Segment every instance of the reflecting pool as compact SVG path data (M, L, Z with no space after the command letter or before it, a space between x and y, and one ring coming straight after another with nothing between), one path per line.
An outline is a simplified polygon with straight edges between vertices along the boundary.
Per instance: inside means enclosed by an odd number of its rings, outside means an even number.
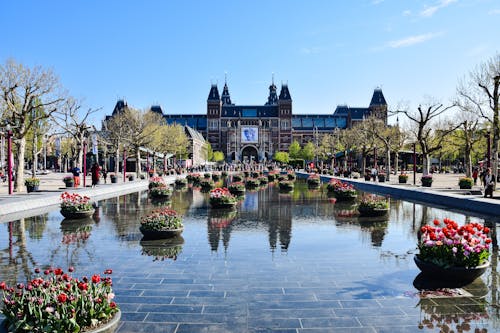
M333 202L324 190L309 190L305 184L298 182L292 194L280 193L276 185L248 192L235 209L211 209L208 204L208 194L192 188L175 191L171 202L151 201L146 191L100 201L95 214L90 218L78 221L64 220L58 211L0 225L1 260L0 279L10 284L30 278L35 267L75 267L74 275L80 277L113 269L114 293L123 314L118 332L381 332L461 331L492 332L500 331L499 318L496 230L497 218L470 216L414 203L390 199L390 213L386 217L358 218L354 204ZM477 222L488 224L494 232L494 247L491 258L492 266L484 275L469 286L421 298L418 287L423 285L413 258L416 248L417 232L423 224L448 217L460 223ZM167 240L143 240L139 228L140 218L154 209L168 204L184 216L184 231L181 236Z

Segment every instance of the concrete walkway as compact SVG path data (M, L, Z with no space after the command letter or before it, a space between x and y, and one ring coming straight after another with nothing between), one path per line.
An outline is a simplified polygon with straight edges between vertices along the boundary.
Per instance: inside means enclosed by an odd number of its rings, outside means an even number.
M0 223L20 219L18 218L42 214L54 210L60 203L60 195L66 191L72 193L76 192L82 195L88 196L93 200L100 200L115 196L134 192L147 189L148 185L148 180L123 181L123 176L119 177L117 183L111 184L109 178L106 184L102 183L93 188L91 186L91 178L87 176L86 183L86 187L83 187L83 179L79 188L66 188L62 180L69 173L48 173L50 174L37 176L40 180L39 190L31 193L21 192L15 192L11 195L8 195L8 187L7 183L0 183ZM176 176L165 176L166 183L174 183Z

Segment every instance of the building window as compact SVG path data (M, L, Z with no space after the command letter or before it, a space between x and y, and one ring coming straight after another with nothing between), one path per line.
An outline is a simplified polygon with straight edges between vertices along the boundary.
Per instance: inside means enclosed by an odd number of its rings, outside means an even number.
M286 120L282 120L281 123L281 128L282 130L286 130L289 129L289 122Z
M209 120L209 129L212 130L218 130L218 120Z

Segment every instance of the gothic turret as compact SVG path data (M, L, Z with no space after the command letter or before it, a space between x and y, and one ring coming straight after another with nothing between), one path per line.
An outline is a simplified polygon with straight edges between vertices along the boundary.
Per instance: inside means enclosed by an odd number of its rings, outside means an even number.
M273 81L271 85L269 87L269 95L267 103L264 105L276 105L278 102L277 89Z
M231 100L227 84L227 82L225 82L222 94L221 99L223 105L233 105L231 102Z
M387 103L383 94L381 88L376 88L374 91L369 107L376 106L380 106L384 105L387 106Z
M376 88L374 91L369 107L370 113L377 118L381 120L387 125L388 109L387 103L383 94L381 88Z
M291 98L287 84L282 84L281 90L280 92L279 99L280 101L287 100L291 100Z
M220 98L218 88L216 84L212 84L211 88L207 101L220 101Z
M121 99L119 100L118 100L116 104L112 113L112 117L113 116L120 114L127 108L128 108L127 102Z

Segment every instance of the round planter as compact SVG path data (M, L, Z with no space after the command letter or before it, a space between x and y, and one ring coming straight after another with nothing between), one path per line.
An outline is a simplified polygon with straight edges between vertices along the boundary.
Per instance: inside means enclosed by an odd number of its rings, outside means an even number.
M61 213L65 218L73 220L74 219L80 219L87 218L93 215L95 211L95 209L93 209L86 211L82 211L72 212L64 210L61 209L60 211Z
M66 189L67 188L73 188L74 186L74 182L65 182Z
M402 184L406 184L407 183L407 179L409 178L399 178L399 183Z
M116 328L117 328L121 318L121 310L118 310L110 320L104 323L103 324L93 328L86 328L88 329L83 328L82 333L111 333L115 332ZM4 320L1 324L1 328L7 328L9 324L8 320ZM0 328L1 333L5 331L1 329ZM6 333L8 331L6 330L5 330Z
M84 333L111 333L115 332L116 328L117 328L121 318L121 312L122 311L118 310L113 317L109 321L104 324L92 329L81 331Z
M111 177L110 179L111 183L117 183L117 178L115 177Z
M224 203L214 203L210 202L211 207L214 208L229 208L234 207L237 203L238 202Z
M162 260L169 259L176 260L178 255L182 252L184 241L183 236L176 236L166 239L158 239L154 240L150 239L144 239L139 242L142 248L142 254L149 256L155 257L155 260Z
M465 185L459 185L459 188L462 189L470 189L473 187L469 184Z
M170 199L171 195L172 197L172 192L165 193L161 193L153 191L149 193L152 199Z
M29 193L34 192L39 190L39 185L26 185L27 192Z
M240 190L236 189L229 189L229 191L232 195L237 196L241 196L245 195L246 191L245 189Z
M426 276L433 279L437 280L444 281L451 283L455 285L465 285L470 283L483 274L490 265L489 261L479 266L470 268L462 267L454 267L444 268L435 264L423 261L418 258L418 255L414 255L414 260L417 266L422 272Z
M358 207L358 210L360 214L360 216L365 217L375 217L382 216L386 215L389 211L389 209L388 208L384 209L375 209Z
M339 201L352 201L356 199L357 198L357 194L344 194L343 192L339 192L335 191L334 194L338 202Z
M144 229L141 225L140 230L140 231L143 235L145 239L161 239L174 237L179 235L183 232L184 228L182 227L177 229L157 230L152 230Z

